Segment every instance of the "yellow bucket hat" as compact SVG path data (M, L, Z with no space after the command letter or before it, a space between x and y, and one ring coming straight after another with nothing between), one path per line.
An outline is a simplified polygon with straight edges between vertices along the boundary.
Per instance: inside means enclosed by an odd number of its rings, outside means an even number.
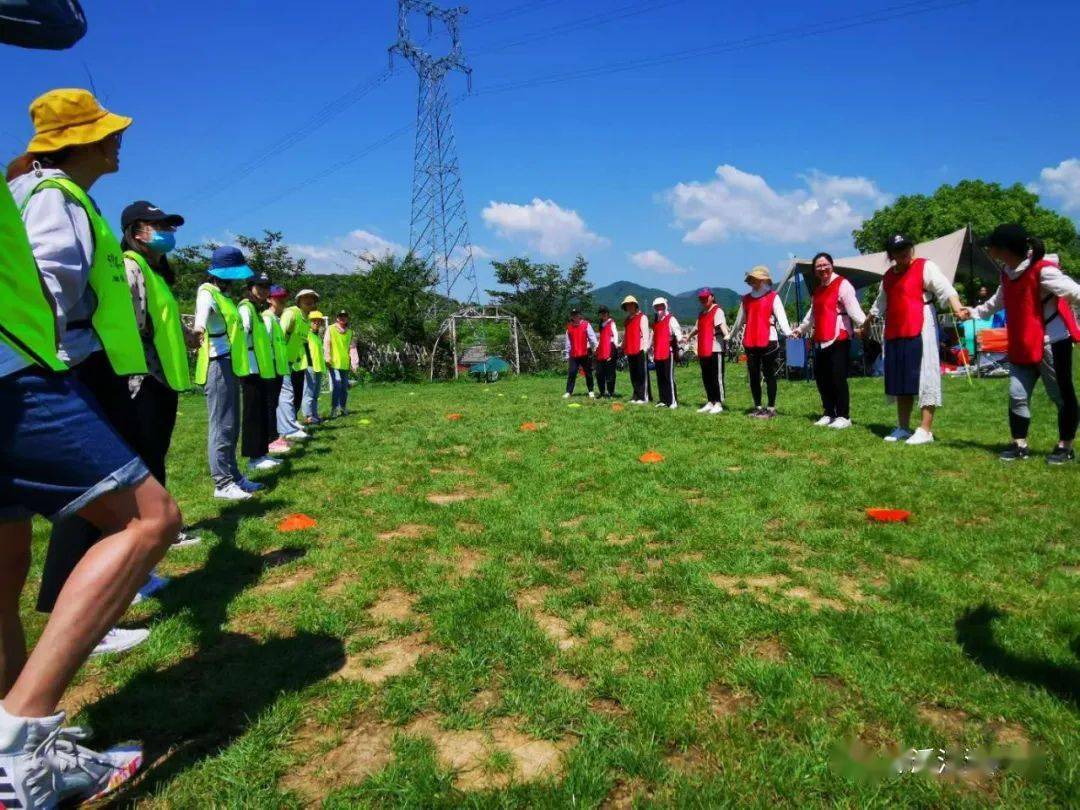
M771 284L772 280L769 268L763 265L758 265L746 274L745 278L748 282L751 279L755 279L767 282Z
M321 311L313 310L308 315L309 320L325 319L324 315Z
M80 89L57 89L45 93L32 102L29 109L35 132L27 148L30 153L45 153L54 152L67 147L91 144L124 130L132 124L133 119L112 113L103 108L94 96L88 91Z

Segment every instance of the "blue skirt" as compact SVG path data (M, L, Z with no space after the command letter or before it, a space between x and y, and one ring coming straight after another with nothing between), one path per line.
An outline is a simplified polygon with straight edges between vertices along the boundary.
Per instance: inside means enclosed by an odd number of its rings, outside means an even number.
M918 335L910 338L894 338L885 340L883 358L885 393L890 396L918 396L920 392L920 381L923 347L922 336Z

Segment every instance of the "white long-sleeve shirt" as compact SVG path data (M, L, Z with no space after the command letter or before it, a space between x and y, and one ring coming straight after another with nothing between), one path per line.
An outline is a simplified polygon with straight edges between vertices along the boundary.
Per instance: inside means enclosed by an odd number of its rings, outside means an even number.
M1040 292L1043 299L1043 319L1045 326L1045 339L1047 343L1055 343L1070 337L1067 328L1057 311L1057 299L1062 298L1075 308L1080 305L1080 285L1056 267L1044 266L1040 273ZM971 308L971 313L974 318L988 318L1005 307L1004 289L1000 284L994 294L981 305ZM1030 262L1026 260L1015 268L1005 270L1010 280L1016 280L1029 266Z
M594 349L598 345L598 341L596 333L592 326L591 322L585 322L587 325L587 345L590 350ZM565 360L569 358L570 346L570 339L569 332L567 331L564 342L563 359Z
M9 186L17 207L26 202L22 217L40 275L53 300L60 340L58 356L70 366L76 365L103 347L88 322L96 308L96 297L88 283L94 248L94 241L88 217L83 208L57 188L46 188L30 197L34 188L45 179L67 178L66 174L56 169L43 169L40 178L33 171L13 179ZM0 377L30 364L3 343L0 347Z
M856 327L862 326L866 319L853 286L846 278L841 277L840 286L838 293L836 335L840 335L842 331L851 336L854 332L852 324ZM813 310L812 304L799 327L803 335L812 336L814 323ZM817 342L821 349L827 348L835 342L835 339L823 342ZM827 283L832 283L831 276Z
M672 314L669 320L670 336L673 341L680 344L682 343L684 336L682 329L676 317ZM655 350L655 343L651 341L651 349Z
M769 341L778 341L777 326L781 335L787 337L791 331L784 307L779 295L773 299L772 314L770 321ZM740 304L731 332L736 335L745 320L744 305ZM752 291L749 294L754 298L760 298L772 291L770 287Z
M941 270L934 262L926 260L923 267L923 291L931 295L931 300L936 299L940 306L944 307L948 305L949 299L958 296L954 287L945 277ZM870 315L875 318L879 318L883 316L886 310L887 300L887 293L884 282L880 286L878 294L870 310ZM924 302L930 305L931 301L927 301L924 295ZM893 273L892 268L885 273Z
M647 315L643 312L638 312L630 318L640 318L641 342L641 350L646 353L651 349L652 343L652 330Z
M197 293L194 326L196 332L205 331L209 342L209 358L230 354L230 344L224 319L219 312L212 293L204 287L200 287Z
M248 349L250 373L254 374L258 374L260 370L257 358L254 351L254 338L251 331L259 325L252 322L251 308L244 306L238 308L242 325L245 333L246 344ZM262 328L266 327L265 323L262 323Z

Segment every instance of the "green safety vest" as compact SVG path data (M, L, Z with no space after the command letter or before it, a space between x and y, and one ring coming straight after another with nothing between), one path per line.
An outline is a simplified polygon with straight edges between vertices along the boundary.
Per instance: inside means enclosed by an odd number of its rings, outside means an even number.
M308 349L311 360L311 367L315 373L322 373L326 371L326 365L321 336L311 331L308 336Z
M58 371L66 371L67 365L57 357L58 339L54 309L41 280L22 220L7 185L0 182L3 188L0 192L0 295L5 302L18 302L18 306L6 307L0 325L0 338L23 358L39 366Z
M88 218L94 238L94 250L87 282L98 300L91 318L91 324L107 355L114 372L121 376L145 374L148 369L135 315L133 302L123 263L121 247L111 228L83 189L69 179L60 177L43 180L34 188L23 203L23 211L34 193L47 188L56 188L82 207Z
M300 308L294 305L286 309L285 313L292 312L293 316L290 332L286 333L287 341L287 355L292 371L301 371L309 367L305 350L307 338L310 330L310 324L308 318Z
M251 334L252 350L258 365L258 375L264 379L272 379L276 378L274 352L269 335L252 301L246 298L239 304L238 309L245 309L249 311L251 327Z
M270 338L274 356L274 365L277 377L284 377L290 373L287 351L287 342L278 317L271 311L263 312L263 319L270 329Z
M330 342L330 366L337 370L348 371L351 367L350 349L353 334L352 330L340 331L334 326L329 326Z
M187 347L185 341L179 306L169 286L163 277L150 267L145 258L136 251L124 251L124 256L136 262L142 271L145 283L147 316L153 329L153 343L167 383L173 390L179 392L189 390L192 386Z
M236 305L213 284L205 283L199 287L199 291L206 289L210 291L219 313L225 322L230 348L232 371L237 378L249 376L250 370L245 334ZM195 382L200 385L205 385L209 366L209 349L210 337L208 329L203 335L203 339L198 354L195 375Z

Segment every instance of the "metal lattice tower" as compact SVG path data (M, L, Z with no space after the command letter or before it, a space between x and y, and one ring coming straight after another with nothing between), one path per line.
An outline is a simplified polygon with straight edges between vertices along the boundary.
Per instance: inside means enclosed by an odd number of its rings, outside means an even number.
M463 7L445 9L425 0L398 0L398 40L390 49L391 67L394 53L398 53L412 65L419 78L413 186L411 205L410 246L415 255L437 269L439 291L449 299L454 299L455 291L464 304L477 303L479 295L463 191L445 79L448 73L455 71L465 73L471 90L471 67L464 61L459 36L459 18L468 11ZM409 15L415 13L427 16L429 35L435 21L444 25L450 41L449 53L435 58L410 38Z

